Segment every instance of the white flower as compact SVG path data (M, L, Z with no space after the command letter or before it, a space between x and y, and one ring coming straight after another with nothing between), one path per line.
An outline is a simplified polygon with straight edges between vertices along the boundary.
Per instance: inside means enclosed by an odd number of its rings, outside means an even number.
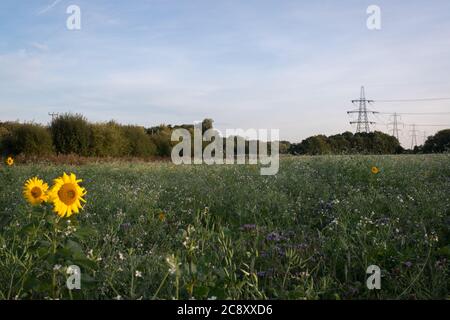
M300 271L300 276L303 277L309 277L310 276L309 272L305 271L301 272Z
M58 264L56 264L55 266L54 264L53 270L55 271L60 270L62 266Z
M123 261L125 259L123 254L120 252L119 253L119 259Z
M142 278L142 272L138 270L136 270L135 273L135 277L138 278Z
M177 259L174 254L173 254L166 257L166 261L169 267L169 271L172 275L173 274L177 273L180 263L177 262Z

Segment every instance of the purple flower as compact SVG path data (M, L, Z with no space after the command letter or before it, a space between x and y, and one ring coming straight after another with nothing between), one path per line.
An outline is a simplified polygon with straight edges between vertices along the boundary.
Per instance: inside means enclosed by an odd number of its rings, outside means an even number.
M404 262L404 264L407 268L411 268L413 264L412 262L408 261L406 262Z
M277 254L282 257L286 255L286 253L284 249L277 245L274 249Z
M257 272L257 276L260 277L268 277L273 275L274 274L274 270L272 268L270 269L269 269L265 271L261 271Z
M267 273L266 271L259 271L258 273L257 271L257 276L260 277L264 277L268 274Z
M278 242L282 240L282 238L279 233L275 232L273 232L269 233L266 237L266 240L269 241L273 241Z

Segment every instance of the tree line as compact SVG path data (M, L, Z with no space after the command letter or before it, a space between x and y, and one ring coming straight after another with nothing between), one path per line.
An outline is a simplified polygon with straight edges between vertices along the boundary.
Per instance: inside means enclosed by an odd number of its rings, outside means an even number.
M133 125L123 125L113 121L102 123L91 123L80 114L64 114L57 117L47 126L34 123L0 122L0 154L7 155L46 156L57 154L73 154L81 156L106 157L170 157L172 148L177 142L171 142L172 131L180 127L186 129L193 133L194 125L161 125L149 128ZM382 132L360 133L354 134L350 132L329 136L321 135L312 136L298 143L291 143L287 141L279 141L279 147L280 153L298 155L346 154L397 154L406 152L427 153L450 152L450 129L443 130L428 138L424 145L411 151L404 150L396 138ZM213 128L213 119L203 119L202 126L202 132ZM236 143L242 137L223 138L223 144L228 139L235 139ZM249 141L245 141L246 150L247 154L249 150Z
M170 156L171 146L170 137L172 129L168 126L162 125L156 128L147 129L141 126L129 125L122 125L114 121L103 123L90 123L80 114L64 114L55 118L49 126L32 123L4 122L0 124L0 151L3 155L7 154L14 155L23 154L29 156L46 156L56 154L75 154L81 156L108 157L147 157L158 156L163 157Z
M326 154L397 154L405 152L398 140L394 137L379 131L367 133L358 133L354 134L350 132L345 132L341 134L333 135L328 137L324 135L318 135L307 138L300 143L290 145L289 153L296 154L321 155Z

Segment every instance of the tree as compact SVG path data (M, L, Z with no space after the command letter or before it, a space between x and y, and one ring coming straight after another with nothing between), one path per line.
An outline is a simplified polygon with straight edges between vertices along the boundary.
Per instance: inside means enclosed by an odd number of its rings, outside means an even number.
M66 113L55 118L52 122L50 128L56 152L62 154L68 154L72 153L84 156L89 156L89 151L91 135L91 127L85 118L79 114L72 114Z
M127 125L129 126L123 126L122 129L127 142L127 150L126 154L130 156L141 157L155 156L157 153L157 147L150 138L146 131L143 127L137 126Z
M437 153L450 152L450 129L446 129L438 132L433 136L428 137L422 149L424 153Z
M390 154L399 153L403 151L398 140L394 137L381 132L375 131L377 132L365 133L358 133L354 135L350 132L346 132L328 137L321 135L310 137L304 140L299 144L292 144L289 149L289 152L293 154L309 154L313 155L328 154L349 154L353 153L374 154Z
M203 134L208 130L213 128L213 122L215 122L211 119L207 118L202 121L202 134Z
M306 139L302 141L303 149L304 153L312 155L316 155L327 154L331 153L331 147L328 142L328 138L324 135L316 135L318 136L313 136Z
M112 121L106 123L101 123L91 124L90 154L91 155L101 157L119 157L127 154L127 140L125 137L120 125Z

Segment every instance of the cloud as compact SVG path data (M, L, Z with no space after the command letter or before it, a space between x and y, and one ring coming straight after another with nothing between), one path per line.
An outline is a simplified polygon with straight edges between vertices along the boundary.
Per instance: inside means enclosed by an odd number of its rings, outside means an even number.
M34 48L40 51L48 51L48 49L49 49L47 45L42 43L37 42L33 42L32 41L31 46Z
M46 7L37 12L37 15L42 15L48 12L49 11L61 2L63 0L55 0L55 1Z

